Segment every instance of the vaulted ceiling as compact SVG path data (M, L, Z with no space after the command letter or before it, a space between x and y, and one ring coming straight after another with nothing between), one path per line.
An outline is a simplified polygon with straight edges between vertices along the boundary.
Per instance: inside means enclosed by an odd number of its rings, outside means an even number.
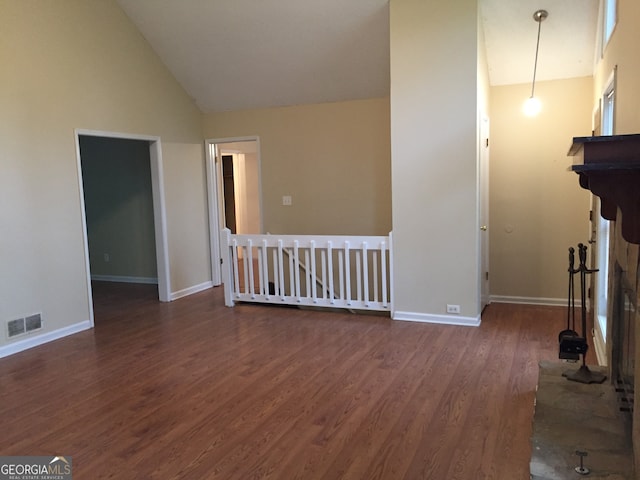
M200 108L206 112L223 111L370 98L388 95L390 82L389 63L389 0L383 0L185 0L118 0L119 4ZM593 73L598 7L598 0L480 0L480 14L485 35L491 85L499 85L531 82L538 24L531 18L535 10L543 8L549 11L549 18L543 22L537 80L544 80L587 76Z

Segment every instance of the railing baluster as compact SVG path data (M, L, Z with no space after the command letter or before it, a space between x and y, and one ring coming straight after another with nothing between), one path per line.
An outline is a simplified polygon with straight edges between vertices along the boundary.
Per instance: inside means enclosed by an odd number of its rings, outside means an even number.
M229 307L234 306L233 295L234 287L232 277L233 279L233 270L231 246L231 230L224 228L221 233L220 238L222 258L222 278L224 291L225 305Z
M387 306L387 276L386 243L383 241L380 248L381 254L381 267L382 273L381 277L382 283L382 305L385 309Z
M362 259L362 250L355 250L354 254L356 259L356 297L358 302L362 302L362 271L361 267Z
M378 253L377 249L372 251L373 271L373 280L374 284L373 288L374 292L374 301L377 305L379 299L378 286Z
M241 290L240 291L239 272L239 264L238 247L238 243L236 239L234 239L232 245L232 261L234 276L234 290L237 298L240 298Z
M291 297L295 297L295 286L294 282L295 278L294 273L294 257L293 255L289 255L289 274L290 282L289 280L290 288L289 294Z
M246 248L248 258L248 262L245 256L245 263L248 267L249 275L249 279L248 284L249 288L248 292L251 296L252 299L255 299L255 282L254 277L253 254L253 243L251 239L249 239L248 244ZM245 279L246 282L246 276Z
M369 292L368 267L368 255L367 242L363 242L361 251L363 264L363 297L365 306L369 308L369 300L370 298Z
M274 295L278 296L280 292L280 271L278 263L278 253L277 249L273 249L272 254L273 261L274 291Z
M261 247L257 247L258 273L258 285L257 294L262 296L263 292L263 269L262 258Z
M283 241L278 239L278 269L280 281L280 296L282 301L285 302L285 290L286 292L284 277L284 269L283 246Z
M242 259L243 276L242 281L242 293L246 295L250 292L248 292L248 271L247 254L246 245L241 245L238 251L238 255L239 261Z
M338 260L339 270L340 296L340 300L346 301L345 297L344 274L344 250L338 250Z
M345 255L345 275L346 291L346 295L347 305L352 305L351 290L350 259L350 255L349 242L345 240L345 245L344 249Z
M301 301L301 296L300 273L300 269L299 248L299 244L298 240L294 240L294 250L295 272L296 294L297 301L300 303Z
M261 258L262 262L261 277L261 294L265 296L268 301L270 298L270 294L268 282L269 280L268 263L267 240L263 239L262 243Z
M311 271L309 275L309 283L311 287L311 296L313 303L317 303L317 290L315 282L316 278L317 278L316 273L316 261L315 244L315 240L310 241L310 250L309 254L311 258Z
M332 305L335 304L334 286L333 265L333 254L332 243L333 242L329 241L327 247L328 266L329 288L330 302Z
M310 279L311 279L309 270L307 267L304 271L305 291L306 292L304 298L308 300L311 296L310 289ZM305 248L304 251L304 265L308 266L310 261L309 250Z
M326 272L327 274L326 267L327 258L326 255L326 250L322 248L321 253L321 258L322 280L322 296L323 300L326 300L327 296L327 279Z

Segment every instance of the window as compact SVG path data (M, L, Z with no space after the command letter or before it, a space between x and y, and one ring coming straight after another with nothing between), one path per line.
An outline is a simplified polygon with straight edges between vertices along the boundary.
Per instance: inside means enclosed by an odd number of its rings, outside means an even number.
M597 252L598 271L596 275L595 313L596 325L604 343L606 343L607 321L607 292L609 272L609 256L610 222L602 217L598 207L598 217ZM616 71L615 69L609 80L602 99L602 135L614 135L615 83Z
M609 236L610 234L609 221L600 216L598 227L597 255L599 267L596 280L596 315L598 326L603 340L606 344L607 324L607 292L609 268Z
M615 92L613 78L609 83L605 92L603 96L603 104L602 135L613 135L614 129L614 116Z
M617 21L617 0L603 0L603 5L602 46L603 51L611 37Z

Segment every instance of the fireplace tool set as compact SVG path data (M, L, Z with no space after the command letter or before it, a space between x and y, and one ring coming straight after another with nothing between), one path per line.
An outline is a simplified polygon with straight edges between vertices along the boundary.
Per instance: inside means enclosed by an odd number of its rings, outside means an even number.
M580 243L578 247L579 266L575 268L575 251L574 247L569 247L569 276L567 322L566 329L559 333L559 359L578 361L582 355L582 365L576 370L565 371L563 375L569 380L587 384L604 382L606 376L596 372L592 372L586 365L586 354L588 350L586 315L586 276L594 273L598 269L590 269L586 266L587 248L584 244ZM579 273L580 285L581 335L576 332L575 291L574 277Z

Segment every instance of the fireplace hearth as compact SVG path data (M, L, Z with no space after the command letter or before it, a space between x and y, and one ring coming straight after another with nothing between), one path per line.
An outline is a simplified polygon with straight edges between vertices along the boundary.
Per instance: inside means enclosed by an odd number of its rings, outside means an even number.
M562 375L568 364L560 362L541 362L534 414L530 471L532 480L560 480L581 478L575 469L580 466L580 457L577 452L584 453L583 464L590 472L586 479L634 480L630 425L625 416L617 407L616 394L610 384L589 384L567 381ZM590 367L596 372L603 373L607 369L603 367Z

